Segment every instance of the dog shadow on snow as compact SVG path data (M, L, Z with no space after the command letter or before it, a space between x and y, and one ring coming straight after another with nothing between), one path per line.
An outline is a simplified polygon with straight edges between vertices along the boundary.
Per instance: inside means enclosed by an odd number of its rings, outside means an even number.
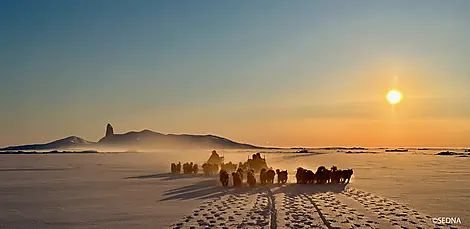
M210 180L201 181L185 186L173 189L167 191L163 194L164 198L159 201L179 200L202 199L209 199L216 198L231 194L253 194L262 192L266 191L264 187L257 187L253 188L243 187L236 188L230 187L222 187L218 179Z
M346 184L298 184L292 183L282 184L274 184L262 185L258 183L256 187L247 187L245 183L243 187L234 188L232 187L222 187L217 175L191 174L180 174L163 173L159 174L155 174L127 177L122 179L158 179L162 181L167 181L185 179L187 185L169 190L163 193L163 198L158 201L204 199L208 199L220 197L231 194L248 194L265 193L269 190L272 194L283 193L292 196L303 194L309 195L310 194L331 192L334 193L339 193L346 189ZM192 178L209 178L195 182L191 181Z
M159 179L168 181L171 180L187 179L196 178L203 178L205 177L210 178L214 177L213 178L219 177L216 175L194 174L180 174L164 173L160 173L158 174L154 174L135 176L122 178L125 179Z
M279 193L283 193L288 196L309 195L320 193L342 193L346 188L346 184L336 184L314 185L292 184L276 185L278 184L268 185L258 185L255 187L250 188L245 186L237 188L229 187L221 187L219 180L207 180L170 190L164 193L164 198L159 201L178 200L201 199L208 199L220 197L231 194L244 194L271 193L275 195Z

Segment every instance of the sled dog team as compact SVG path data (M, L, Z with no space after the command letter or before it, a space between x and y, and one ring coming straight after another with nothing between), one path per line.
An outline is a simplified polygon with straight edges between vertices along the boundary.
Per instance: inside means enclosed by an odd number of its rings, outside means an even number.
M199 169L197 164L193 164L192 162L188 163L184 163L182 166L180 161L177 165L176 163L171 163L171 173L181 174L181 168L183 168L183 173L185 174L189 174L198 173L198 171Z
M296 179L298 184L325 184L332 183L330 184L348 183L353 173L353 169L342 170L338 170L336 166L332 166L331 169L326 169L325 166L319 166L315 174L313 171L302 168L297 168ZM273 184L275 176L277 175L277 184L285 184L288 179L288 170L282 171L278 169L275 171L272 169L267 170L262 168L259 175L260 182L262 185L269 184ZM245 173L240 167L236 172L231 173L234 187L241 187L243 182ZM223 187L228 187L230 175L231 174L222 168L219 173L219 179ZM252 187L256 186L255 172L251 169L246 174L247 186Z
M204 174L209 175L213 175L218 173L220 169L223 170L230 171L228 172L234 171L237 169L237 165L230 162L226 164L223 163L219 165L217 164L204 163L201 167ZM198 164L195 164L192 162L181 164L181 162L178 163L171 163L171 173L176 174L180 174L182 169L183 170L183 174L196 174L199 172L199 168Z

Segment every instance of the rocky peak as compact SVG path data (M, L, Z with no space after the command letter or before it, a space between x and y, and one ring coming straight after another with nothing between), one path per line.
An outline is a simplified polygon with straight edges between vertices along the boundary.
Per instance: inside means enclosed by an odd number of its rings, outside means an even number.
M114 134L114 130L111 124L108 123L106 129L105 139L107 137L113 136Z

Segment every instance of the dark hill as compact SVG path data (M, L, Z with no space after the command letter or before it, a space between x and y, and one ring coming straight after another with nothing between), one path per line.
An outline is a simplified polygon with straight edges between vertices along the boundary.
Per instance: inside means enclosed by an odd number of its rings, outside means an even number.
M92 148L96 143L88 141L82 138L75 136L70 136L70 137L43 144L34 144L18 146L12 146L1 149L2 150L53 150L58 149L79 148Z
M201 135L179 134L164 134L147 130L145 130L138 132L133 131L122 134L115 134L114 129L109 123L106 128L105 137L101 138L98 142L91 142L79 137L73 136L44 144L37 144L7 147L0 150L47 150L70 149L74 148L81 149L106 149L107 147L136 150L141 149L221 149L265 149L265 148L248 144L240 143L221 137L213 135Z
M240 143L221 137L213 135L201 135L179 134L164 134L148 130L144 130L139 132L130 132L123 134L110 134L109 132L101 139L97 142L101 146L125 147L130 148L145 148L149 149L162 148L196 148L219 149L259 149L264 147L252 146L254 145Z

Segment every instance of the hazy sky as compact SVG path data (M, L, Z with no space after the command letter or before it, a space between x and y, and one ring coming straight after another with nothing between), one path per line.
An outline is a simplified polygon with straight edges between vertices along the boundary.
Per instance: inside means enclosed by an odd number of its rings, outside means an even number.
M116 132L146 129L167 133L217 134L238 141L261 145L282 146L470 146L470 1L198 1L130 1L124 0L78 1L5 1L0 4L0 146L45 142L72 135L95 141L104 135L106 123L112 123ZM386 92L394 87L404 93L404 101L392 107L385 99Z

